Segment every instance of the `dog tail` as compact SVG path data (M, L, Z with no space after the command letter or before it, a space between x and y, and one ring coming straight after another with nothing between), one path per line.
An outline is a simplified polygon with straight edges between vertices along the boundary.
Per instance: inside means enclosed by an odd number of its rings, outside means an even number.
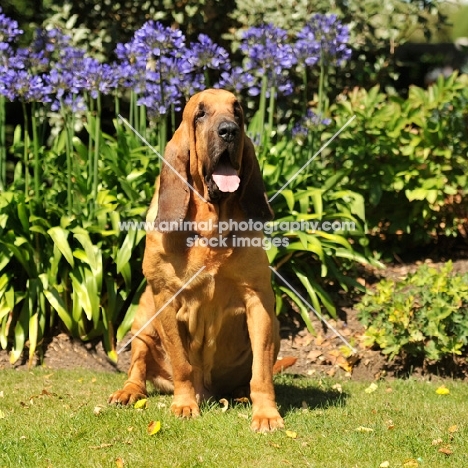
M273 367L273 374L277 374L292 366L296 363L297 359L296 357L288 356L284 357L284 358L277 360Z

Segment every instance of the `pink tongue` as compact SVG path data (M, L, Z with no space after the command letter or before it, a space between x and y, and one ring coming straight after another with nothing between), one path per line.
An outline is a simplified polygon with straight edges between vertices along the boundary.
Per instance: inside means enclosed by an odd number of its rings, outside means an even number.
M213 179L221 192L232 192L236 191L240 184L240 180L234 168L228 165L220 164L216 169L212 175Z

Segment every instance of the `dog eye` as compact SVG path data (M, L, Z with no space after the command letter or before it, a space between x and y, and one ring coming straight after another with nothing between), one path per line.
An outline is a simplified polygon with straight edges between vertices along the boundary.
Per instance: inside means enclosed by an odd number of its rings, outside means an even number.
M202 106L200 106L195 116L195 121L197 121L201 119L206 116L206 112L204 107Z

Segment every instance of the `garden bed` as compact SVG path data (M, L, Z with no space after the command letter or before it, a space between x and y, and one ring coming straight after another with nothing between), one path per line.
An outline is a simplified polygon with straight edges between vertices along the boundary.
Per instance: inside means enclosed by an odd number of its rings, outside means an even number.
M351 358L347 361L343 356L344 342L331 331L322 326L319 320L314 317L312 321L316 331L315 335L309 333L295 315L290 315L287 319L283 317L281 321L281 347L279 357L297 357L296 363L284 371L289 373L306 376L319 375L342 375L354 380L373 380L385 377L416 375L453 377L466 379L468 375L468 365L465 357L459 357L455 360L434 365L430 363L398 358L390 362L379 351L366 348L362 345L363 325L358 321L356 311L351 300L343 293L337 303L340 311L340 320L327 320L348 342L353 343L358 352L357 359ZM64 334L58 334L46 345L43 366L52 369L69 369L80 368L98 371L117 372L127 372L130 361L130 346L119 354L119 364L115 365L108 359L101 343L85 343L72 339ZM385 270L366 270L362 279L370 288L376 278L385 277L396 281L403 278L409 273L413 272L421 262L417 262L388 265ZM28 359L26 354L12 367L9 362L8 353L4 350L0 350L0 369L15 368L19 370L28 369ZM468 259L460 259L453 262L453 271L457 273L468 273ZM118 346L116 350L120 350L121 344L127 342L127 337ZM36 358L33 365L41 365Z

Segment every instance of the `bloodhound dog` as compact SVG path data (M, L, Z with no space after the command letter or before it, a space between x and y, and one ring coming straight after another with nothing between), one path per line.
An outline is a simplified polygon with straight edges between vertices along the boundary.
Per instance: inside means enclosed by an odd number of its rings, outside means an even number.
M279 347L279 327L274 311L274 299L267 256L262 246L263 231L250 228L256 223L271 220L273 215L266 198L265 190L252 142L244 133L243 110L234 95L225 90L209 89L194 95L185 107L181 124L166 147L159 188L152 201L147 219L155 226L147 232L143 269L148 285L141 298L132 329L133 334L131 366L124 387L110 396L109 403L131 404L147 395L146 380L151 381L158 391L174 394L171 410L175 415L189 418L199 416L199 402L215 396L250 396L253 410L251 428L256 431L270 431L284 426L276 406L272 374ZM223 222L228 228L218 229ZM243 239L241 247L236 241ZM189 229L177 228L188 225Z

